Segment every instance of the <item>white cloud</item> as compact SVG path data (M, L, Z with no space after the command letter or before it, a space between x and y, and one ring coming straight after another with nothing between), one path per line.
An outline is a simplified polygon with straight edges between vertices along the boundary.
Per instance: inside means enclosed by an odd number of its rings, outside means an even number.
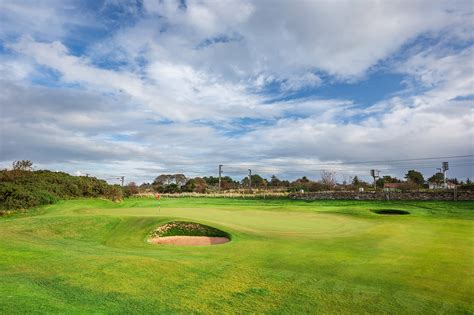
M74 38L74 35L69 32L78 27L101 27L101 24L81 9L81 4L71 0L56 0L38 1L16 0L14 1L0 1L0 39L8 40L23 35L30 35L43 40L52 40L64 38L66 36Z
M447 27L457 27L468 21L465 12L471 10L469 2L437 2L427 1L405 2L355 1L301 1L297 3L285 1L260 1L256 2L226 1L201 1L188 3L187 9L180 9L178 3L164 2L157 5L151 11L159 13L162 19L152 15L147 22L139 23L131 29L125 30L125 34L135 34L135 43L130 47L126 47L130 42L121 34L117 35L115 44L134 55L139 47L146 46L151 49L156 49L157 53L180 63L191 63L195 66L202 66L220 73L228 72L239 77L262 73L275 74L279 77L290 76L296 70L301 72L310 69L320 69L341 78L362 77L369 68L398 50L403 44L426 32L435 32ZM193 49L201 42L206 39L233 33L240 34L242 40L237 44L211 45L198 53ZM149 36L151 29L159 29L160 25L166 28L166 32Z
M283 91L296 91L300 90L304 88L313 88L319 86L322 82L321 78L314 74L315 73L307 72L300 75L295 75L288 78L284 81L281 85Z
M40 17L34 28L23 26L14 32L23 37L5 40L9 53L0 58L0 71L6 75L0 89L1 119L1 161L30 158L44 165L60 166L91 173L107 160L107 173L124 172L128 178L145 179L149 169L187 172L191 174L210 174L217 164L253 164L256 170L291 175L290 170L296 164L302 173L311 171L311 162L384 159L441 155L440 151L461 154L472 154L474 134L473 125L472 100L462 98L474 95L473 47L451 48L453 37L457 41L468 39L472 24L466 20L470 2L450 2L308 1L292 2L210 1L188 2L186 10L173 2L144 1L145 16L134 23L117 29L112 35L89 47L81 55L65 45L68 32L61 27L67 22L66 10L58 10L59 5L39 6ZM374 66L388 58L387 67L406 76L407 90L367 108L348 98L318 99L316 92L312 97L288 100L285 96L341 81L354 82L370 74ZM32 16L34 10L23 3L18 5L2 3L8 26L2 36L10 32ZM58 87L33 87L28 79L45 66L59 74ZM402 47L421 34L439 40L429 48L421 45L406 51ZM97 61L123 62L121 67L99 67ZM42 19L57 13L51 25L63 31L53 31ZM265 88L274 85L280 88L272 95L267 95ZM404 53L391 60L400 48ZM345 171L356 172L355 168L346 167ZM280 96L284 101L273 101Z

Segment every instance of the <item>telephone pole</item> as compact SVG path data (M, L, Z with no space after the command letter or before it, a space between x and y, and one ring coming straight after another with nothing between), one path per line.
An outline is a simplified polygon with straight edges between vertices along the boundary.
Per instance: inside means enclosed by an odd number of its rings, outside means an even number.
M221 181L222 169L223 165L219 165L218 171L219 175L218 188L219 193L221 190Z
M249 193L251 190L251 179L252 173L251 169L248 169L249 175L248 174L249 182Z
M442 162L443 177L445 178L443 180L444 184L444 188L447 188L447 178L446 173L449 168L449 166L448 162Z
M377 190L376 181L376 180L379 176L380 171L378 170L372 169L370 172L371 176L373 177L374 183L374 189Z
M123 188L124 184L124 180L125 176L121 176L116 178L121 180L121 185Z

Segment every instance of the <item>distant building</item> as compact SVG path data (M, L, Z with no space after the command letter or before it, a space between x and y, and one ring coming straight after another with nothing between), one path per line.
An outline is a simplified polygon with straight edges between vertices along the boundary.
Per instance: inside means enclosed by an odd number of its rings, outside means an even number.
M386 191L394 191L399 190L403 183L384 183L383 190Z
M448 181L445 187L445 184L443 183L428 182L428 185L429 189L455 189L457 185L453 183Z

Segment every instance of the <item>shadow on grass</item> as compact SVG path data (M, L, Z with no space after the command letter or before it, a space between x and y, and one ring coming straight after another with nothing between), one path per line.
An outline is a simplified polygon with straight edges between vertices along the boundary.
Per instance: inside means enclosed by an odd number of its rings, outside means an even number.
M377 210L370 210L373 212L377 214L384 215L407 215L411 213L409 212L404 210L392 209L381 209Z

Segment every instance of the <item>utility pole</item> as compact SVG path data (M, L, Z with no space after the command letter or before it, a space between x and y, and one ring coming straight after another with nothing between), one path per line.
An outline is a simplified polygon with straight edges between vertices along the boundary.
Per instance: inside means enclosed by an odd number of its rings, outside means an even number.
M222 169L223 165L219 165L219 169L218 171L219 175L218 190L220 194L221 191L221 181Z
M445 178L443 180L444 184L444 188L447 188L447 178L446 173L449 168L449 166L448 162L442 162L443 177Z
M251 190L251 178L252 174L251 169L248 169L249 173L248 177L249 179L249 193Z
M374 183L374 189L377 190L376 181L376 180L379 176L380 171L378 170L372 169L370 172L371 176L373 177Z
M121 185L123 188L124 184L124 180L125 176L121 176L116 178L121 180Z

